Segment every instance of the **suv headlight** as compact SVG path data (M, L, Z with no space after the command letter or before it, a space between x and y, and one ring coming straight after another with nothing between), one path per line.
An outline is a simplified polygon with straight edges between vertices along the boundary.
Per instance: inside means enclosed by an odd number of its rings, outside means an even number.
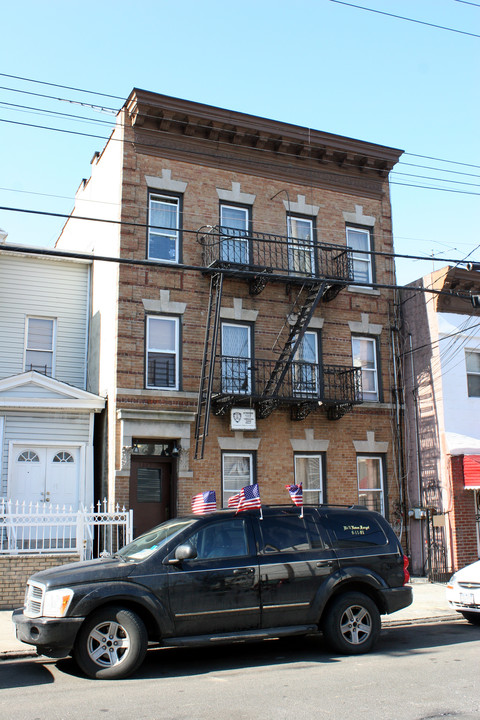
M47 617L64 617L66 614L74 594L74 590L67 588L61 588L63 589L48 590L45 594L43 608L43 615Z

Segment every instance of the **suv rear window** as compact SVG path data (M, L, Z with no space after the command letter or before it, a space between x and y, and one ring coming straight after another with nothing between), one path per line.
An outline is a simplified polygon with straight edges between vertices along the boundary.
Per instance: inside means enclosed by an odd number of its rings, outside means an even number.
M330 515L325 520L326 524L334 542L334 546L338 548L344 548L382 546L386 545L388 541L384 531L376 519L366 512L364 517L360 514L355 514L338 512Z

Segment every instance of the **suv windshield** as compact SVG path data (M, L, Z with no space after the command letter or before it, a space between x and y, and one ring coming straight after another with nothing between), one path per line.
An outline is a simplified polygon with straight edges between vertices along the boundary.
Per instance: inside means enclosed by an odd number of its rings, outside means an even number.
M168 541L195 522L195 519L173 519L163 523L137 538L132 542L122 548L116 555L126 560L143 560L147 558Z

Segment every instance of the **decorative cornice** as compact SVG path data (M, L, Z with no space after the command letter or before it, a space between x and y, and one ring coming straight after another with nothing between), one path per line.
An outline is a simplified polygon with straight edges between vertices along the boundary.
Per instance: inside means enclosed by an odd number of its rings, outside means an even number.
M384 192L384 180L403 152L400 150L241 113L214 107L140 90L134 89L125 103L125 113L134 131L134 140L142 153L197 162L201 164L286 180L295 180L301 183L318 186L330 186L351 192L379 198Z

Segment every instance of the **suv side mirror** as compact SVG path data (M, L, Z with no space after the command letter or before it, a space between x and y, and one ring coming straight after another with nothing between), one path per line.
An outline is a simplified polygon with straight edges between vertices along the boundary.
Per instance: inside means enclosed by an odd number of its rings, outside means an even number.
M169 564L176 564L180 563L184 560L193 559L197 557L197 552L195 548L189 543L185 543L178 546L175 551L175 557L169 560Z

